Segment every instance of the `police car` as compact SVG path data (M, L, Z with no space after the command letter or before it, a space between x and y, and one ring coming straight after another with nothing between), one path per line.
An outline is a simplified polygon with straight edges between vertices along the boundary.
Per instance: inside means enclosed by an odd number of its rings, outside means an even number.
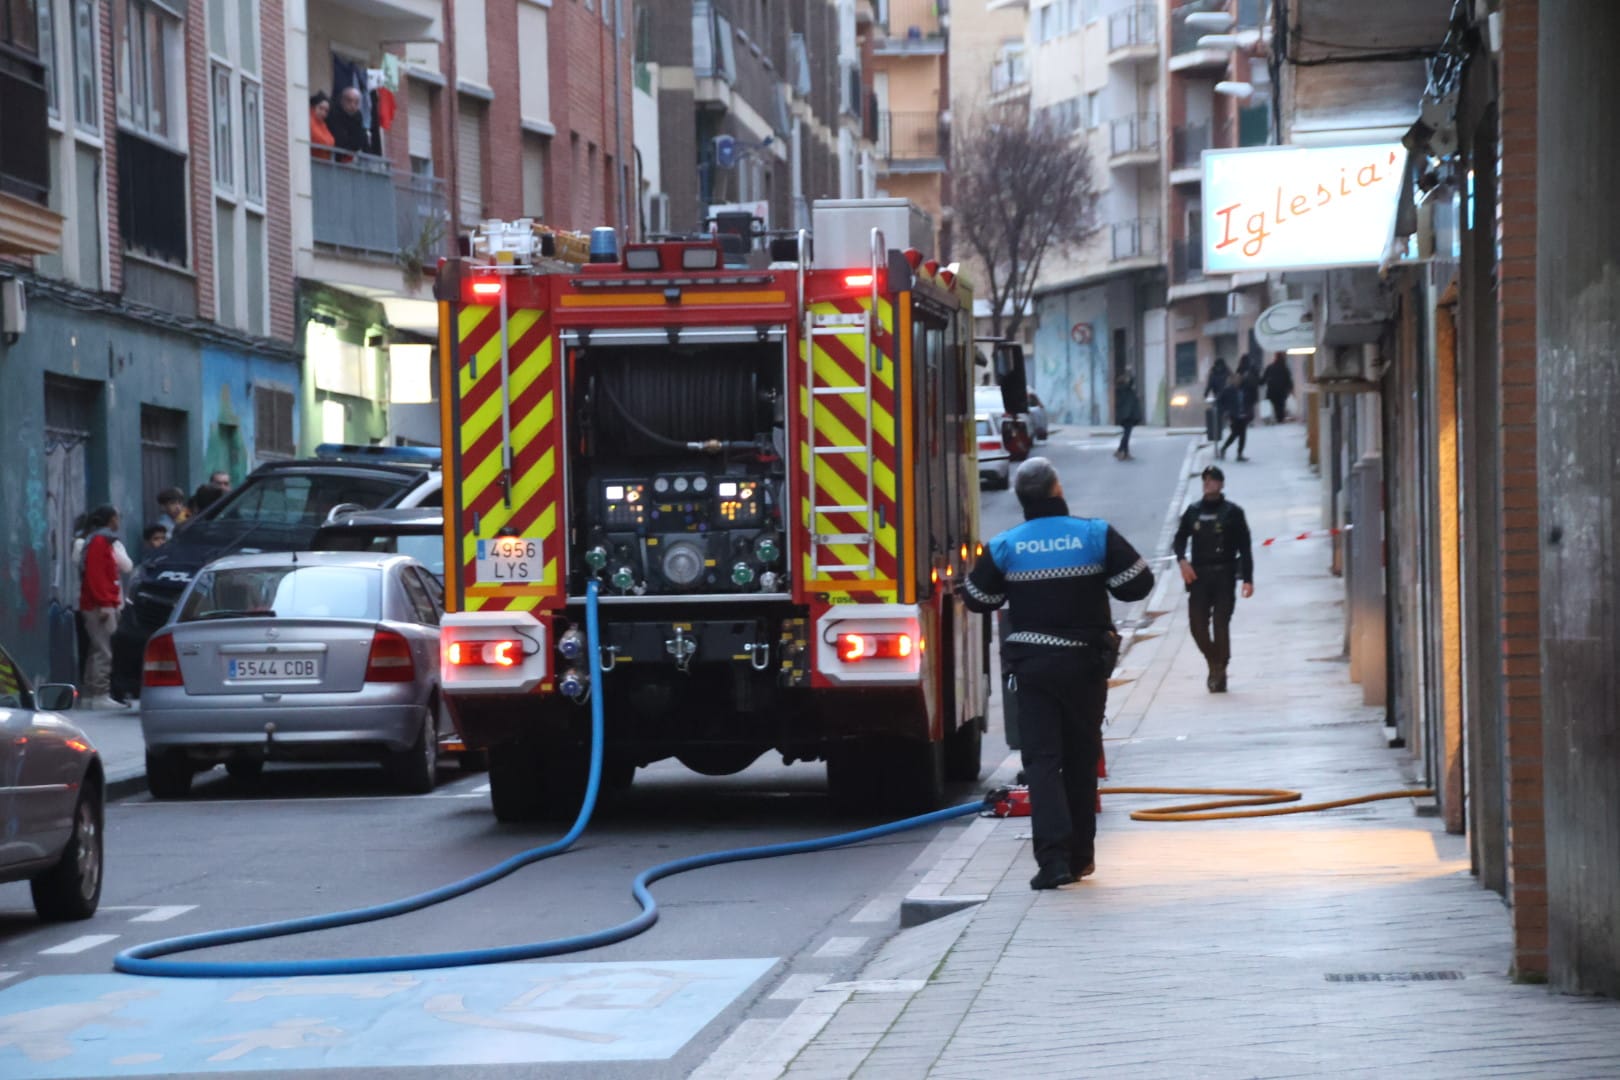
M266 463L253 471L237 489L179 527L166 545L149 555L135 570L125 589L132 602L124 609L114 641L114 679L117 689L132 690L140 685L142 656L147 639L168 621L177 599L195 575L207 564L226 555L309 550L321 528L353 512L388 507L440 507L442 503L441 453L438 448L321 444L314 458Z

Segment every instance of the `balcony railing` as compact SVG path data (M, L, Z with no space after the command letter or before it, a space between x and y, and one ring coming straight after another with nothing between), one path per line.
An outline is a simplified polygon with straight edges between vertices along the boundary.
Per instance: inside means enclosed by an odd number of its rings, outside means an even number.
M1227 0L1189 0L1176 8L1171 15L1171 38L1173 56L1196 51L1199 38L1210 34L1209 30L1186 24L1185 16L1192 13L1223 11L1229 10Z
M1211 123L1206 121L1198 124L1187 124L1176 128L1173 133L1172 162L1172 169L1195 168L1201 166L1201 153L1211 147Z
M125 245L130 249L182 266L188 263L186 157L183 153L121 128L117 137L118 201L121 231Z
M948 133L936 112L890 112L879 113L878 155L889 162L910 162L917 163L944 160L948 155Z
M1109 18L1109 48L1111 52L1143 46L1156 45L1158 38L1158 12L1153 6L1144 5L1127 8L1113 13Z
M1204 277L1203 266L1203 248L1201 239L1192 241L1182 240L1175 242L1173 251L1172 282L1177 284L1201 281Z
M50 182L48 147L47 100L43 67L36 61L0 47L0 121L0 190L42 204L48 201Z
M889 39L917 41L938 38L942 33L940 13L946 6L945 0L880 0L878 18L887 27Z
M1115 118L1111 122L1111 156L1117 158L1133 154L1157 151L1159 144L1159 118L1157 113L1142 113Z
M315 243L349 253L378 259L412 261L428 265L445 250L450 233L448 207L444 180L395 168L385 159L363 154L347 162L318 158L312 159L313 233Z
M1115 223L1112 227L1112 259L1116 261L1157 256L1161 250L1161 231L1159 218L1146 218Z

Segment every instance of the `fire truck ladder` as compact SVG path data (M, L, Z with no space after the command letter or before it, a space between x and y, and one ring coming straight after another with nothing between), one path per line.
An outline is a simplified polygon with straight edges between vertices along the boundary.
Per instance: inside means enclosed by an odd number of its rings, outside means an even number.
M874 369L883 362L873 340L879 300L878 269L884 247L883 233L875 227L872 231L871 308L857 315L817 316L807 311L806 385L810 388L810 436L812 447L809 470L811 497L811 578L827 573L852 573L871 577L877 566L877 530L882 526L874 494L874 412L872 398ZM814 373L816 339L823 337L857 337L861 337L862 381L848 386L817 386ZM827 401L838 396L850 401L863 420L864 442L845 445L815 446L815 433ZM821 490L820 478L832 468L826 459L841 456L857 461L865 479L865 504L815 503L814 499ZM826 514L855 514L865 523L866 531L853 533L816 533L817 521ZM821 548L835 545L863 549L864 562L821 562Z

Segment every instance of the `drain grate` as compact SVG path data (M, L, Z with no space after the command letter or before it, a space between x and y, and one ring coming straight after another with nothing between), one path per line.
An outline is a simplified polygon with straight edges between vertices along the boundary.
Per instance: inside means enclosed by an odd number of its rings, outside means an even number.
M1436 971L1329 973L1325 975L1326 981L1337 983L1403 982L1446 981L1462 980L1465 976L1459 971L1440 970Z

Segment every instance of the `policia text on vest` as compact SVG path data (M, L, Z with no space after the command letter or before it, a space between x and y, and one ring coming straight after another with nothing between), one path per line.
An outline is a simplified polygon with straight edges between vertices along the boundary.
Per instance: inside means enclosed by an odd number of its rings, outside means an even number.
M1119 638L1113 626L1109 595L1128 601L1144 598L1152 591L1154 576L1136 550L1105 521L1071 517L1051 465L1036 457L1021 467L1018 488L1027 521L991 539L961 589L964 602L973 611L988 612L1008 603L1011 629L1001 650L1019 715L1022 759L1030 796L1034 853L1040 870L1031 881L1032 889L1056 888L1092 872L1096 829L1095 804L1101 732L1110 675L1118 658ZM1038 464L1050 481L1045 493L1026 498L1023 473Z
M1218 467L1212 465L1203 471L1203 498L1189 506L1183 514L1172 546L1189 593L1188 611L1193 637L1208 665L1207 688L1212 692L1226 692L1227 668L1230 659L1229 630L1239 580L1245 599L1253 594L1253 559L1250 533L1243 510L1223 497L1224 475Z

